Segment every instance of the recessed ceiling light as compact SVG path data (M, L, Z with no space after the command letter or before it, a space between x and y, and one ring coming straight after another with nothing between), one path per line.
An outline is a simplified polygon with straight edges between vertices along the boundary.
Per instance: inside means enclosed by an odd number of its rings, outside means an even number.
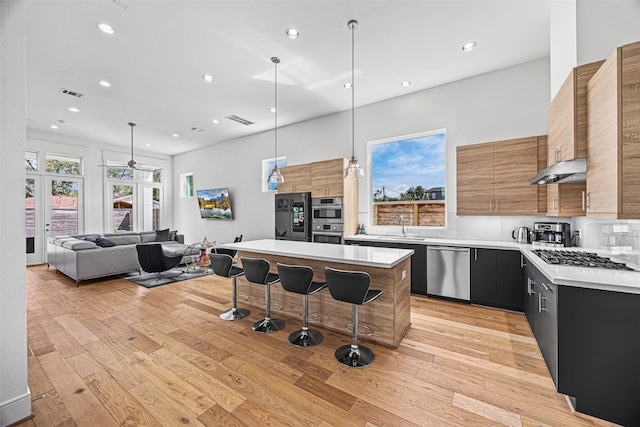
M219 123L219 120L218 119L214 119L213 118L212 123L217 124Z
M80 111L78 108L74 107L70 107L68 110L72 112L76 113Z
M148 143L145 144L146 147L150 147L152 145Z
M60 128L56 125L50 125L50 128L53 129L57 129Z
M470 42L463 45L462 50L465 51L470 51L474 49L477 45L477 42Z
M209 83L214 81L214 77L212 75L208 74L205 74L201 76L205 81Z
M293 28L288 28L285 32L285 33L289 38L293 39L297 39L300 35L299 31L297 29Z
M96 26L103 32L107 34L111 35L115 33L115 30L109 25L105 23L97 23Z
M344 88L351 88L352 86L352 84L350 83L345 83L344 86Z
M177 134L173 134L171 135L175 138L178 138L180 136Z
M276 108L275 107L271 107L270 110L271 113L275 113L276 112Z
M107 82L109 81L104 80L101 80L98 82L101 86L106 87L111 87L111 83Z
M411 85L411 82L409 81L403 81L401 84L402 87L407 87Z

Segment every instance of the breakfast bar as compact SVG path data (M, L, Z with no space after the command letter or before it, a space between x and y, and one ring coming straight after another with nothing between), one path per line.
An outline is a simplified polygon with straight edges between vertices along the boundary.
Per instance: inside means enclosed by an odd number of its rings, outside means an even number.
M329 267L345 270L367 272L371 278L370 288L382 290L383 294L374 302L359 309L360 324L369 326L373 333L364 339L392 347L397 347L410 326L410 316L411 250L329 244L293 241L265 239L235 243L223 244L223 248L237 250L237 258L246 257L267 259L271 265L271 272L277 273L277 263L292 265L304 265L314 268L314 281L325 281L324 268ZM347 334L346 325L351 322L351 307L347 304L333 300L327 288L311 296L309 304L309 312L318 316L310 316L310 321L315 325ZM303 310L302 299L299 295L287 292L277 283L271 289L272 318L277 318L280 313L296 319ZM249 283L245 278L238 278L238 295L247 295L249 300L241 303L264 310L265 297L263 287ZM280 312L278 303L283 306Z

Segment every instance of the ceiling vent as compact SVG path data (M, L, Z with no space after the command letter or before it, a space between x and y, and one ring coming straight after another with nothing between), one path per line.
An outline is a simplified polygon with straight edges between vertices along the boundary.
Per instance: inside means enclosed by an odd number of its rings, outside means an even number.
M80 98L84 96L84 94L66 89L64 88L62 88L58 91L61 93L65 94L78 98Z
M246 126L254 124L255 123L248 120L233 114L231 115L225 117L225 118L236 122L242 124Z

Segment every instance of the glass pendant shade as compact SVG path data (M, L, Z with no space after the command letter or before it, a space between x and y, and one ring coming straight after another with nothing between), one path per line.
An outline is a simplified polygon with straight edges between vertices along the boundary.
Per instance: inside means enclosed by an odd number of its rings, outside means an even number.
M268 183L273 184L279 184L284 183L284 178L276 164L268 178Z
M364 175L364 170L360 165L355 157L352 157L349 162L347 167L345 170L345 178L363 178L365 174Z

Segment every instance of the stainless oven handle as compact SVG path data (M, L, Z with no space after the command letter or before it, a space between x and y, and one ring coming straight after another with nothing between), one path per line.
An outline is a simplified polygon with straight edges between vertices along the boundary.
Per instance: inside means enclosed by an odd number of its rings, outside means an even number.
M316 235L335 236L341 236L344 234L341 232L327 232L321 231L315 232L316 231L312 232L312 235Z

